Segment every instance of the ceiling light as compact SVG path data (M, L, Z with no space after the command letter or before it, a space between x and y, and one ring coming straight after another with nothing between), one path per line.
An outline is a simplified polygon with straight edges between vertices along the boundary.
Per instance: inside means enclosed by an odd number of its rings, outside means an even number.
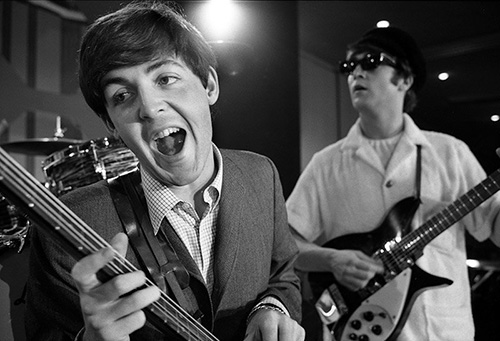
M390 26L390 25L389 21L385 20L381 20L377 23L376 27L381 28L385 28Z
M242 20L240 8L231 0L213 0L206 3L204 6L200 7L201 23L204 28L203 32L207 34L209 40L233 40L235 32Z
M443 72L439 74L438 77L439 80L444 81L448 79L449 78L449 74L447 72Z

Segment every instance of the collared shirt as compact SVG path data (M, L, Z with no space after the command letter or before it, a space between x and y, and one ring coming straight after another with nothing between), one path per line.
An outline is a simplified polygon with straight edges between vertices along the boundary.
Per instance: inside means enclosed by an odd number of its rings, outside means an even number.
M162 220L166 218L170 223L177 234L183 242L201 271L210 292L213 284L213 271L214 243L216 232L216 224L219 208L220 195L222 187L222 180L223 170L222 157L217 147L213 145L217 173L213 181L203 192L203 199L208 206L200 218L191 204L180 199L164 184L152 177L148 172L141 168L141 173L145 195L151 220L155 235L157 234L160 228Z
M301 235L309 241L322 245L331 239L348 234L370 232L381 224L387 213L395 204L404 198L415 195L417 154L416 145L422 145L421 204L412 222L412 227L417 228L469 190L484 180L486 174L475 157L465 143L451 136L440 133L420 130L409 116L404 114L404 130L386 167L378 154L361 132L359 121L353 126L346 137L316 153L302 174L287 201L288 222ZM499 235L500 221L497 217L500 205L500 196L496 194L429 243L425 248L423 256L416 261L419 267L432 274L445 277L455 281L452 285L443 288L427 290L418 296L411 310L409 318L398 340L436 340L471 341L475 332L471 311L470 290L466 265L465 228L480 241Z

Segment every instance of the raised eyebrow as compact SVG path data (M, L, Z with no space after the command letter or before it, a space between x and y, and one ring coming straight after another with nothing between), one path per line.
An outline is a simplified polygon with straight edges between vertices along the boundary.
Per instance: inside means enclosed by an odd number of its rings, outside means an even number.
M161 67L165 65L170 65L179 67L184 69L186 68L184 65L173 59L167 58L163 59L161 59L153 63L147 67L146 72L146 73L150 73Z
M150 65L146 68L146 73L150 73L156 70L165 65L172 65L184 68L184 66L180 63L174 60L170 59L162 59ZM113 84L122 84L127 83L127 81L124 77L118 76L115 77L105 78L102 83L102 87L103 89L107 87L108 85Z
M112 77L110 78L106 78L102 81L102 85L101 87L103 90L108 86L111 84L122 84L126 83L126 82L125 78L121 77Z

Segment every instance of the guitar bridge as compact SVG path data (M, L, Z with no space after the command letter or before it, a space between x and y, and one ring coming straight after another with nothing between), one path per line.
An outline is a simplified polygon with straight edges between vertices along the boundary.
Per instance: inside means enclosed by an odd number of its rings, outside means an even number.
M325 289L315 304L316 309L318 313L323 324L328 325L337 322L340 318L342 316L348 312L347 306L339 290L335 284L331 284L330 286Z

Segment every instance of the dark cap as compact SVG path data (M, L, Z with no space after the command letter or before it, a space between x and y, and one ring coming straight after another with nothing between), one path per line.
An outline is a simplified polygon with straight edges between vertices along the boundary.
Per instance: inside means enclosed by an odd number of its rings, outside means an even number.
M414 75L414 82L412 87L417 93L423 86L426 79L426 63L422 53L415 41L413 37L406 32L398 28L390 26L386 28L379 28L371 29L362 36L360 40L349 46L349 48L358 51L363 49L373 47L378 48L399 59L408 61Z

